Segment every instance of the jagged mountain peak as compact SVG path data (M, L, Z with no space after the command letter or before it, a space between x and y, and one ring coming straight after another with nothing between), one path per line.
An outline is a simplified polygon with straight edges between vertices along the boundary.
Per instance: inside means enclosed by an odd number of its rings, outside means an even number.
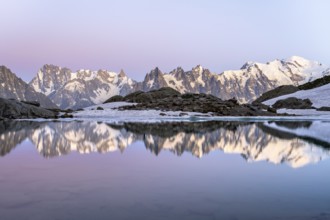
M1 81L3 86L5 86L5 81L11 79L15 78L13 79L17 80L16 79L20 81L24 81L22 79L15 75L16 74L12 72L11 69L10 69L4 65L1 65L0 68L0 81Z
M254 65L255 62L251 61L246 61L248 62L244 63L240 69L242 70L247 69L253 65Z
M64 73L70 73L72 72L69 68L65 67L57 66L59 65L50 64L46 64L44 65L39 69L38 74L42 74L45 75L49 74L51 75L55 74L53 75L58 75Z
M44 64L42 67L42 69L49 69L56 68L60 69L63 67L56 65L52 64L48 63L50 64Z
M10 69L4 65L0 65L0 69L3 70L9 70L10 72Z
M123 69L121 69L118 75L119 77L124 78L122 77L127 77L127 76Z
M35 101L39 102L42 107L53 108L57 108L57 107L48 97L43 94L36 91L24 81L20 78L8 68L5 66L0 66L0 97L5 98L13 98L17 100L31 101Z
M167 85L167 84L164 78L164 75L161 70L157 67L156 67L150 71L150 72L146 74L144 81L142 83L142 88L138 87L138 90L141 89L144 91L148 91L154 89L158 89L162 87L166 87Z
M192 68L192 71L195 72L200 73L200 75L203 71L204 69L199 63L196 67Z
M171 70L169 74L177 72L184 72L184 69L180 66L178 66L178 67L172 70L172 72Z
M153 80L158 78L162 78L164 74L162 72L158 67L155 67L155 68L150 71L150 72L146 74L145 79L146 80Z
M152 73L158 74L162 74L162 71L158 68L160 67L155 67L155 68L151 70L149 74L154 74Z

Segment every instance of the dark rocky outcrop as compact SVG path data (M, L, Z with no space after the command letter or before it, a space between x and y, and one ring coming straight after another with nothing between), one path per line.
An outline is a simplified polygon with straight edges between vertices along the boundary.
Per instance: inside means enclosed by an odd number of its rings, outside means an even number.
M104 103L116 102L120 101L133 102L142 103L153 102L153 100L161 99L169 97L177 96L181 95L179 92L169 87L164 87L157 90L153 90L148 92L138 91L131 93L124 97L120 96L114 96L109 99L105 102Z
M247 104L240 105L236 99L232 99L224 101L212 95L206 94L197 94L191 93L181 94L175 90L171 88L166 87L158 90L154 90L149 92L144 92L140 91L132 93L124 97L124 101L139 103L131 106L124 106L119 108L119 110L142 110L153 109L165 111L178 111L189 112L210 113L217 116L239 116L276 115L276 111L268 111L263 109L258 106Z
M0 117L10 119L17 119L38 118L56 118L58 113L53 111L48 110L44 108L35 106L30 104L23 103L19 101L0 98Z
M299 91L299 88L295 87L297 86L289 85L282 85L284 86L280 86L263 94L252 103L261 103L267 100L275 98L281 96L293 93Z
M309 82L299 86L297 87L301 90L307 90L316 88L330 83L330 75L326 75L328 76L325 76L321 78L315 80L311 82Z
M104 103L119 102L124 101L124 97L119 95L114 95L116 96L113 96L104 102Z
M179 93L179 92L169 87L164 87L162 88L157 90L153 90L149 92L145 92L139 91L131 94L125 97L124 100L125 101L131 102L146 103L152 102L156 100L172 97L176 97L182 94Z
M313 107L312 108L313 103L308 99L299 99L294 97L290 97L285 99L276 101L275 104L272 105L273 108L278 109L284 108L289 109L312 109Z
M317 111L330 111L330 107L324 106L323 106L319 108L318 107Z

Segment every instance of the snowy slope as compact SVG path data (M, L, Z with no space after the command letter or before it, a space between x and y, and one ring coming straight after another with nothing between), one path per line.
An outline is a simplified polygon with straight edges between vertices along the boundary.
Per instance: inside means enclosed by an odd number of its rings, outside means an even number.
M265 101L264 104L268 105L272 105L277 101L283 99L285 99L291 97L295 97L301 99L310 99L312 102L314 107L318 108L324 106L330 106L330 96L329 98L330 92L330 84L329 84L313 89L307 90L303 90L290 94L278 97Z
M207 114L192 112L187 112L186 111L187 115L181 116L179 111L170 111L164 112L160 110L146 110L142 111L138 110L126 110L122 111L115 109L121 106L133 105L137 103L119 102L115 102L113 103L109 103L96 105L84 108L84 111L73 112L74 118L80 118L86 120L92 120L104 121L109 123L136 122L146 122L148 123L153 122L172 121L183 120L187 120L194 119L196 115L208 117L210 116ZM97 110L97 107L101 107L105 110ZM161 116L160 113L165 113L167 116Z

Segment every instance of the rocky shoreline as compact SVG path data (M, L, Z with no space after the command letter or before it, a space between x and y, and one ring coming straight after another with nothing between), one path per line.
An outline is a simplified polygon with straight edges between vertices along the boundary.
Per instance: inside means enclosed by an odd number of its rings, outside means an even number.
M166 111L198 112L199 113L209 113L213 116L277 116L276 110L264 105L241 104L240 105L236 99L224 100L208 94L196 94L190 93L182 94L171 88L165 87L158 90L154 90L149 92L145 92L139 91L128 95L124 97L119 96L113 97L106 101L105 103L121 101L138 103L136 105L124 106L117 108L120 110L150 110L152 109L165 111L160 115L166 116Z
M45 118L47 119L52 118L56 118L58 114L58 113L41 107L36 104L37 103L22 102L12 99L8 99L0 98L0 119L22 119L41 118Z
M311 106L314 104L308 99L303 100L292 97L277 102L271 107L256 101L251 104L241 104L235 99L224 100L209 94L202 94L188 93L182 94L175 90L169 87L164 87L160 89L147 92L139 91L130 94L126 96L113 96L104 103L121 102L129 102L133 104L125 105L113 108L120 111L133 110L137 111L158 110L160 116L171 116L171 112L179 112L178 116L186 116L193 111L197 116L201 115L206 116L262 116L288 116L288 114L278 114L277 109L285 108L294 109L317 109ZM0 98L0 120L9 119L31 119L42 118L46 119L69 118L75 117L74 111L70 109L66 110L47 108L41 107L38 102L28 101L20 101L12 99L8 99ZM329 107L324 107L316 110L329 111ZM95 109L101 112L105 109L99 106ZM85 111L83 108L76 111Z
M39 102L34 101L20 101L13 99L8 99L0 98L0 120L23 119L35 119L42 118L46 119L69 118L73 117L72 113L73 111L69 109L70 110L63 110L55 108L47 108L41 107Z

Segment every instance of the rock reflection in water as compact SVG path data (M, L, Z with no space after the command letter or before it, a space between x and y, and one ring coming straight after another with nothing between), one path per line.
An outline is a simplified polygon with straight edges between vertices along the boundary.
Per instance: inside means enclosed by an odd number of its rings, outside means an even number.
M98 152L103 153L117 151L123 151L134 142L143 141L147 149L156 155L163 151L170 151L178 155L188 152L197 157L202 156L216 150L220 150L226 153L233 153L240 154L248 161L268 161L275 164L286 163L293 167L300 167L310 163L315 163L328 157L329 153L329 143L312 138L307 139L298 135L285 132L267 126L268 122L255 123L251 122L183 122L152 124L132 123L125 123L121 125L92 122L29 122L28 121L0 122L0 141L1 145L0 152L2 156L8 153L26 138L30 139L43 157L54 157L67 154L73 151L84 153ZM293 129L301 127L307 128L314 122L276 122L278 126L282 126Z

